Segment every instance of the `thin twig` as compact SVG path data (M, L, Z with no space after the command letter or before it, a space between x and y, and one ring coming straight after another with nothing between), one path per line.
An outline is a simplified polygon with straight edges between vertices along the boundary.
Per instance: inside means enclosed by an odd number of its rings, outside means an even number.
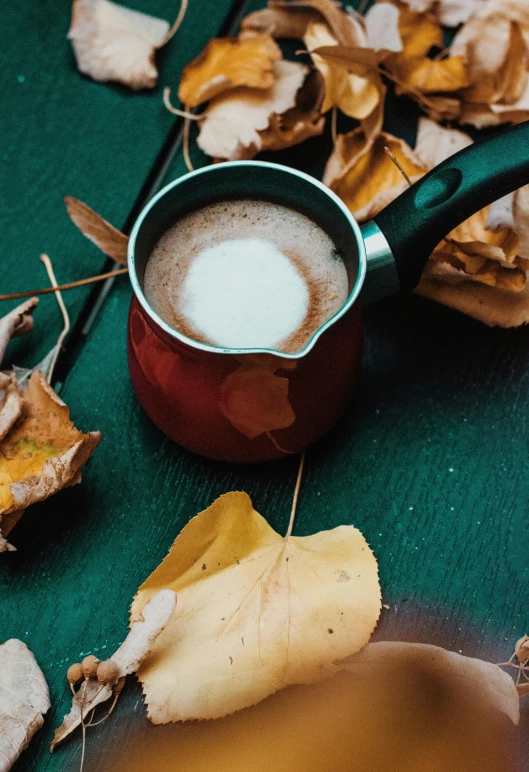
M181 110L173 106L170 101L170 97L171 87L165 87L163 93L163 101L165 106L168 111L180 117L185 118L190 120L199 121L202 117L202 115L196 115L188 111Z
M174 35L179 28L184 18L188 5L188 0L182 0L180 9L177 17L173 25L170 29L162 42L159 47L164 47Z
M384 150L385 152L406 180L409 186L413 185L409 176L400 163L396 157L388 147L384 145Z
M83 713L84 701L84 694L87 688L83 689L86 685L87 681L85 680L82 684L80 690L80 716L82 731L82 751L80 765L80 772L83 772L85 754L86 736L86 727L84 721Z
M128 268L122 268L94 276L57 286L57 287L51 287L8 294L0 295L0 301L18 299L38 295L49 294L71 289L93 283L105 280L115 276L124 274L128 272Z
M70 321L68 312L61 295L60 291L56 289L55 296L63 317L63 328L58 338L48 372L47 381L51 383L55 366L61 350L63 342L70 329ZM51 260L48 255L43 254L39 257L44 264L51 283L54 288L58 287Z
M188 171L194 171L194 167L191 161L189 152L189 148L190 128L191 122L189 118L185 118L184 122L183 135L183 154L185 163Z
M417 97L418 101L423 104L423 105L432 109L436 109L436 105L417 89L415 87L411 86L390 71L382 67L379 66L374 68L382 75L386 76L396 84L402 88L405 92L410 93Z
M335 105L332 109L331 120L331 131L332 135L333 145L336 145L337 137L337 108Z
M288 528L285 537L284 536L285 541L289 539L292 533L296 512L304 465L305 457L305 450L301 454L300 459L294 493L292 506Z

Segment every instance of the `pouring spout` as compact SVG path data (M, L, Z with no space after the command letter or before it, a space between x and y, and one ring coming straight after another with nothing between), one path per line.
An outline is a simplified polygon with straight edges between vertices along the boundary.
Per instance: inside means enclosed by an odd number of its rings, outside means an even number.
M392 250L385 236L376 223L372 219L360 227L365 246L367 262L367 270L360 297L362 303L367 304L391 295L397 293L399 289L399 278Z

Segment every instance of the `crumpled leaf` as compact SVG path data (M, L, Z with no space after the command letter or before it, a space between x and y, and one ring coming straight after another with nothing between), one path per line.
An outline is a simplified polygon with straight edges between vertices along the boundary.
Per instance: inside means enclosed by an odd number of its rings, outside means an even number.
M373 217L408 187L407 183L384 149L385 145L393 153L412 181L419 179L428 169L415 155L412 149L402 140L386 132L382 132L372 143L367 140L362 129L356 129L346 134L339 135L333 152L327 163L323 179L326 184L339 195L357 219L361 222Z
M66 196L64 200L67 208L68 214L73 222L85 236L89 239L105 254L121 265L127 265L127 259L128 237L99 215L85 203L71 196Z
M461 122L470 123L478 127L497 125L504 122L516 123L529 117L527 55L529 43L529 24L526 3L521 0L506 1L488 0L475 15L471 17L455 36L451 49L452 54L466 57L469 77L469 87L462 92L463 106Z
M101 432L91 432L84 434L75 428L69 418L69 410L46 382L39 370L29 379L27 390L22 393L22 415L10 431L0 442L0 529L4 527L5 516L18 512L37 502L45 499L64 488L78 483L81 479L81 469L101 439Z
M38 298L30 298L15 308L0 319L0 365L3 358L9 342L11 338L26 334L32 330L34 325L33 320L33 313L38 303Z
M283 57L279 48L270 35L257 34L248 37L242 36L238 38L219 38L211 40L201 54L184 68L179 86L178 95L182 103L190 107L195 107L225 92L241 86L256 89L271 89L275 80L275 64Z
M350 14L343 11L341 3L331 0L269 0L267 8L251 13L242 21L242 30L266 33L278 38L292 38L303 39L310 23L326 24L330 32L340 45L354 47L366 45L366 37L364 28L360 17L355 13Z
M321 109L323 113L336 106L347 115L358 120L364 120L375 111L383 98L385 92L377 68L377 59L373 52L366 48L353 49L338 45L337 41L323 24L310 24L304 38L305 43L317 68L321 73L325 82L325 98Z
M74 0L72 12L72 20L68 35L71 40L79 70L93 79L102 82L112 81L121 83L134 89L151 88L156 85L158 74L154 60L155 52L169 40L173 32L166 21L125 7L108 0Z
M348 672L361 674L369 669L377 670L382 680L386 671L405 666L420 667L423 673L430 673L445 679L457 679L459 690L470 692L475 700L505 714L516 726L519 722L520 714L518 695L512 678L497 665L475 658L465 656L434 645L392 641L368 644L360 651L347 659L343 666Z
M123 678L136 670L153 645L154 641L168 623L176 607L177 597L172 590L162 590L153 596L138 615L132 618L129 634L123 643L109 659L119 667L119 678ZM108 700L113 694L113 687L108 684L102 685L95 678L83 682L77 693L73 696L71 712L65 716L62 725L55 730L54 740L51 745L51 751L70 734L74 731L96 706Z
M276 374L280 370L296 368L296 362L291 360L280 360L276 357L265 355L255 355L238 358L239 364L234 371L227 376L221 387L221 409L223 414L237 430L252 439L263 433L286 428L292 425L296 418L288 397L289 379Z
M486 0L402 0L411 10L421 12L430 11L435 13L441 25L449 27L456 27L465 22L475 13L482 8Z
M264 149L276 150L311 136L320 134L323 129L323 119L319 117L318 104L321 99L321 91L312 79L307 79L307 90L312 94L313 104L304 107L304 84L308 70L305 66L295 62L281 61L276 63L276 80L273 86L267 90L243 88L236 89L211 101L206 111L197 140L199 147L207 154L215 158L231 160L252 158ZM297 107L299 99L302 106Z
M50 707L49 691L44 677L32 653L23 642L17 639L10 639L0 646L0 772L8 772L21 753L29 744L33 736L42 726L44 721L43 716Z
M431 57L432 49L443 47L442 29L438 21L432 14L414 10L410 7L398 4L399 20L399 30L403 46L401 51L390 56L385 60L384 65L395 80L395 89L397 94L405 94L419 102L422 108L436 119L446 118L451 119L456 118L460 112L459 91L469 85L464 56L454 55L443 58ZM453 96L456 91L458 96Z
M167 557L140 588L131 608L135 615L160 588L172 588L179 596L178 608L138 672L148 704L148 717L154 723L203 718L216 718L254 704L287 685L314 682L330 676L342 667L337 661L366 645L378 619L381 603L376 560L361 533L350 525L304 537L280 537L253 508L250 498L243 492L231 492L220 497L207 509L189 522L175 541Z

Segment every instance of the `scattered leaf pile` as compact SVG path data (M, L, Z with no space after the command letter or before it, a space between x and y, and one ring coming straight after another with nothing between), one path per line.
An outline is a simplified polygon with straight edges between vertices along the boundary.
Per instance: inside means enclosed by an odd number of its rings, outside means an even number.
M334 131L337 111L358 123L350 131L335 136L334 149L325 168L324 181L343 199L360 222L371 218L404 190L408 183L384 149L388 147L412 182L473 140L465 133L451 126L455 122L480 128L529 119L529 83L528 76L529 16L525 0L421 0L384 0L375 4L363 15L330 0L269 0L268 8L250 14L243 21L239 38L212 39L200 56L184 69L177 94L186 108L204 108L195 118L199 123L198 146L215 160L249 159L265 150L279 150L322 132L326 114L332 114ZM490 325L515 326L529 321L529 290L526 286L529 255L529 194L525 188L469 218L438 245L428 264L417 292L468 313ZM416 148L382 130L387 87L416 101L427 116L420 119ZM310 55L312 66L284 59L275 39L296 38ZM445 48L442 26L460 27L450 47Z
M51 706L47 684L33 654L21 640L11 639L0 645L0 772L7 772L30 742L33 736L43 726L43 716Z
M69 714L65 716L62 725L56 729L51 751L80 725L91 726L93 712L97 706L113 698L112 704L106 715L111 714L123 687L126 676L136 671L159 635L169 621L176 607L176 594L170 590L163 590L153 596L140 613L132 617L130 631L124 642L108 660L101 662L93 655L88 655L82 662L70 666L68 673L68 681L73 694L72 707ZM76 692L74 686L80 687Z
M81 481L81 469L101 439L100 431L84 434L74 427L69 418L69 410L49 385L40 368L30 371L19 368L13 372L0 372L0 552L15 550L5 539L28 506L45 499L62 489ZM0 364L10 338L30 331L34 325L32 315L38 301L34 298L20 305L0 320Z

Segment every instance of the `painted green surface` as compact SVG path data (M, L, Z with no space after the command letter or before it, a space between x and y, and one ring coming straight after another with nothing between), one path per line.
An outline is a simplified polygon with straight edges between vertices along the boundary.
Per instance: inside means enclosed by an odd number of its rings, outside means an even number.
M301 534L352 522L363 531L378 557L385 604L377 638L397 637L436 643L493 660L503 659L529 624L526 595L529 573L525 535L529 494L528 412L529 382L529 330L490 330L471 320L411 295L379 303L366 311L366 348L363 374L354 402L337 429L308 452L295 532ZM130 292L127 281L120 278L112 290L61 391L80 429L102 429L103 439L84 474L83 484L29 510L11 536L19 551L0 560L0 638L19 637L31 646L49 682L53 707L43 728L16 767L18 772L79 769L79 736L51 757L46 747L70 700L64 674L68 665L90 651L103 656L113 651L126 635L128 606L137 587L160 562L184 523L223 493L237 488L249 492L257 509L281 532L286 529L297 466L296 459L253 467L225 465L197 458L170 442L148 421L134 399L125 358L125 331ZM88 735L87 771L103 769L104 752L116 731L130 733L146 718L139 688L130 678L114 718ZM276 157L318 173L329 147L328 136ZM413 110L405 100L397 100L392 125L413 140ZM128 195L124 177L107 205L119 215L119 197ZM179 156L168 171L168 179L185 171ZM211 21L201 9L195 36Z

